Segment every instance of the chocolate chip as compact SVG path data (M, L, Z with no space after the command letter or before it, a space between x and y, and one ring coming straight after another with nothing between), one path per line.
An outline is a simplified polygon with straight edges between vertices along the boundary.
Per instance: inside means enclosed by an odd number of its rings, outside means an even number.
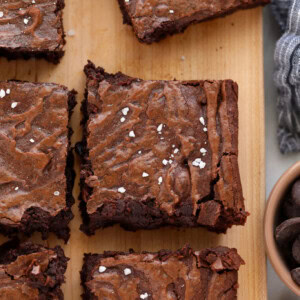
M294 281L300 286L300 225L300 179L297 179L292 186L292 187L286 198L284 201L283 206L284 214L288 219L283 222L276 228L275 233L275 237L278 243L281 248L281 252L286 258L287 264L294 268L291 272L291 275Z
M296 262L300 264L300 235L298 235L298 236L293 244L292 250L293 258L294 258Z
M300 287L300 267L296 268L291 271L291 275L296 284L298 284Z
M298 180L293 184L290 196L285 201L283 205L284 211L287 218L291 218L300 217L300 180Z
M286 243L293 241L299 234L300 236L300 217L296 218L292 218L285 221L279 225L276 229L275 235L277 242L281 245L286 245Z
M292 198L294 202L298 204L299 207L300 205L300 179L298 179L294 184L292 188Z

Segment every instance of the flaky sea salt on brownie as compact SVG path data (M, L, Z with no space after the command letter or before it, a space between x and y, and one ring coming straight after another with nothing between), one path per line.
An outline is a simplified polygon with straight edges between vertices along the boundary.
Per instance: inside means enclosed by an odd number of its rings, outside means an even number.
M64 53L63 48L65 42L64 38L63 21L62 17L64 5L64 0L30 0L26 1L22 0L2 0L0 3L0 55L10 59L35 57L38 58L44 58L57 64Z
M171 35L175 33L183 32L190 24L198 23L205 20L226 15L240 9L244 9L266 4L270 2L270 0L238 0L234 1L230 0L165 0L118 0L123 16L124 23L132 26L136 35L141 42L151 43L156 42L163 38L167 35Z
M54 232L58 237L67 241L69 237L69 231L68 224L72 217L71 207L74 201L72 191L74 176L72 167L73 159L70 149L70 137L72 133L68 127L69 117L75 104L75 91L70 92L65 86L48 83L36 83L9 81L0 83L0 234L11 235L21 233L30 234L35 231L40 231L45 239L49 232Z
M86 254L84 260L84 265L81 274L82 283L85 292L83 296L84 300L97 299L105 299L109 300L118 299L126 300L139 299L184 299L189 300L193 299L210 300L233 300L237 299L238 278L238 271L243 261L237 253L236 249L231 249L224 247L211 248L200 251L194 251L189 247L185 247L175 252L163 250L156 253L150 253L146 252L140 253L105 252L104 254Z
M85 68L87 79L86 97L82 108L84 116L84 140L77 148L82 157L81 182L81 208L84 222L81 229L88 234L93 234L95 229L112 225L117 223L129 230L157 228L166 225L175 225L181 227L192 227L203 226L215 232L224 232L234 224L241 225L245 223L247 215L245 211L238 165L238 85L231 80L219 81L146 81L129 77L120 73L114 75L106 73L102 68L97 68L90 62Z
M5 244L0 247L0 300L34 300L43 299L52 300L64 299L63 294L60 288L64 280L64 274L66 270L68 258L66 258L61 247L48 248L28 242L20 245L14 241Z

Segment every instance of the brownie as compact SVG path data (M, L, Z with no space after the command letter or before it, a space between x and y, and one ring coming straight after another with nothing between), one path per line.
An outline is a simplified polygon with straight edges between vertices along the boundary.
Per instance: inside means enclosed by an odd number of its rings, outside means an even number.
M23 58L27 59L31 57L42 58L57 64L64 53L63 48L65 43L62 17L64 5L64 0L7 0L0 2L0 55L10 59Z
M72 191L74 179L73 160L70 144L70 138L73 132L68 126L68 121L75 103L75 91L69 91L65 86L49 83L35 83L12 81L0 82L0 233L10 236L21 232L29 235L35 231L40 231L44 239L47 238L49 232L54 232L58 237L67 241L69 237L69 231L68 224L73 217L71 207L74 202Z
M107 73L101 68L96 68L90 61L85 67L87 82L86 93L82 108L84 132L83 141L77 145L77 151L81 156L81 209L84 222L81 228L86 234L93 234L95 229L119 223L124 228L130 230L157 228L166 225L173 225L181 227L194 227L203 226L215 232L223 233L234 224L241 225L245 223L247 215L245 210L238 165L238 85L231 80L217 81L146 81L129 77L121 73L113 75Z
M7 300L17 299L28 300L40 300L63 299L63 294L60 288L65 279L64 274L66 270L68 258L66 258L61 247L48 248L28 242L20 244L14 240L5 244L0 247L0 300Z
M226 15L231 13L239 9L251 8L260 5L264 5L270 2L270 0L238 0L234 1L222 0L174 0L170 1L152 0L140 1L142 0L118 0L123 16L123 21L124 23L132 26L137 37L141 42L149 43L157 42L166 36L182 32L191 24L198 23L210 19Z
M104 252L104 254L85 254L83 268L81 272L81 278L84 289L83 299L87 300L104 299L110 300L115 299L129 300L130 299L183 299L190 300L194 299L209 300L214 300L221 299L226 300L237 299L238 277L238 271L240 267L244 262L235 249L231 249L224 247L211 248L200 251L193 251L188 245L182 249L175 252L164 250L154 253L144 252L140 253Z

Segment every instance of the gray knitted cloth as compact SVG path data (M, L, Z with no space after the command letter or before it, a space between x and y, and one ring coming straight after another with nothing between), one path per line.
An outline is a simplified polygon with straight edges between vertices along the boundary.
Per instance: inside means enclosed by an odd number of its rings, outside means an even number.
M284 33L283 35L277 43L275 51L275 65L276 69L274 78L278 91L277 107L279 120L278 136L281 153L286 153L300 151L300 0L273 0L272 7L275 15Z

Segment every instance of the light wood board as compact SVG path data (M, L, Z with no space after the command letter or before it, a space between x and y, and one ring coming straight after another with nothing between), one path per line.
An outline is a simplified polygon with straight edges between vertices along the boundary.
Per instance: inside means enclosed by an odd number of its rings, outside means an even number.
M224 79L231 78L239 83L239 110L240 114L239 149L239 161L243 188L246 201L246 208L251 214L245 227L235 227L229 230L227 235L217 235L201 229L179 229L165 228L160 230L131 233L116 227L98 231L94 237L87 237L78 230L81 220L78 210L78 175L75 184L74 193L77 202L73 209L76 218L71 222L71 238L68 244L64 247L66 255L71 258L66 275L66 283L63 288L67 300L78 300L82 292L79 277L84 252L101 252L105 250L127 250L133 247L136 251L145 250L158 250L162 248L177 249L188 243L195 249L222 244L231 247L236 247L247 264L241 268L239 275L239 300L255 300L266 299L266 265L262 229L265 196L264 135L264 106L262 40L262 12L261 8L238 12L228 17L192 26L183 34L167 38L158 44L148 45L139 44L130 27L122 24L122 17L116 0L67 0L64 17L64 24L66 32L71 29L75 29L75 37L67 37L66 55L58 66L42 61L30 60L25 62L21 60L8 62L6 59L0 58L0 80L13 79L53 82L63 84L78 91L78 103L83 97L85 79L82 71L87 59L91 59L95 64L103 67L109 72L121 71L129 75L146 79ZM72 140L73 144L81 139L79 104L72 118L72 125L75 131ZM51 246L63 243L51 235L49 242L42 242ZM40 241L39 233L30 240ZM1 236L0 242L7 240ZM76 170L78 174L78 160Z

